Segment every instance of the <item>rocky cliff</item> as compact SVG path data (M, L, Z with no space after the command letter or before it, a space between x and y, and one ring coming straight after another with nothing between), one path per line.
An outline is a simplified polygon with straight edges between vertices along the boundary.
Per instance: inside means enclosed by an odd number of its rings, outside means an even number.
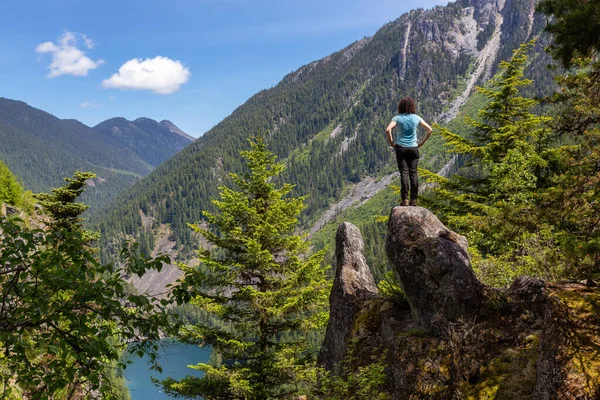
M600 305L600 289L580 284L549 284L537 278L519 277L508 290L486 287L477 280L470 265L466 239L444 227L432 213L422 207L395 207L390 214L386 252L406 298L391 298L378 294L362 253L362 238L357 228L348 223L341 224L336 239L337 271L330 299L331 315L319 361L332 374L343 379L376 362L385 366L385 383L378 389L396 399L600 399L600 319L597 310Z

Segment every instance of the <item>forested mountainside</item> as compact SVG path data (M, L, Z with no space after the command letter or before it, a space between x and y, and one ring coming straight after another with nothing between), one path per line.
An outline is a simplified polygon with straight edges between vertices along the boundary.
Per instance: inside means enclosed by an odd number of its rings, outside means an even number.
M148 119L139 119L133 122L118 118L118 124L111 120L101 124L96 128L91 128L75 120L61 120L50 114L32 107L23 102L0 98L0 157L22 182L25 189L37 192L47 191L53 187L61 186L65 177L69 177L76 171L91 171L97 174L97 179L89 182L90 187L82 199L95 211L103 206L119 192L149 173L154 168L191 142L169 121L158 122ZM124 138L121 134L131 136Z
M158 122L149 118L139 118L134 121L129 121L124 118L112 118L101 123L95 126L93 130L111 139L123 147L131 150L146 162L155 167L161 164L194 140L195 139L182 131L169 121L166 120Z
M103 232L105 257L109 242L122 233L132 234L142 231L141 211L157 224L169 224L173 240L189 249L194 243L187 223L202 221L202 210L212 209L211 199L217 197L217 186L228 183L227 172L239 172L243 168L238 151L247 148L247 138L258 133L267 133L269 148L286 161L287 169L280 178L295 185L295 194L308 195L302 221L306 229L332 204L342 198L348 186L368 178L381 177L394 171L395 167L383 134L386 124L394 114L399 97L410 95L419 101L419 112L426 120L446 122L454 118L477 84L482 84L496 72L499 61L507 59L520 44L540 35L544 24L543 17L534 14L535 0L464 0L429 10L415 10L384 26L372 37L365 38L332 55L311 63L288 75L274 88L259 92L202 137L121 195L109 209L94 218L95 225ZM533 90L539 93L552 87L552 77L546 69L549 59L542 50L548 39L542 36L528 67L528 75L536 81ZM425 151L423 166L438 171L449 159L440 149L431 147Z

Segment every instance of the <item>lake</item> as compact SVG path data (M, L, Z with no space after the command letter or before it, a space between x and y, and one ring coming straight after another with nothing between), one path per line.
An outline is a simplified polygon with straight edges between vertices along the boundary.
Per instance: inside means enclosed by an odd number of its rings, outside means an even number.
M186 367L197 364L201 362L208 362L211 352L209 348L201 348L194 345L186 344L171 340L161 340L160 359L160 364L163 369L162 373L149 370L148 359L146 356L142 358L136 355L129 355L128 357L133 363L127 366L124 372L127 386L131 394L132 400L151 400L174 399L162 393L161 389L152 383L151 378L163 379L170 377L177 379L190 375L195 376L202 376L203 372Z

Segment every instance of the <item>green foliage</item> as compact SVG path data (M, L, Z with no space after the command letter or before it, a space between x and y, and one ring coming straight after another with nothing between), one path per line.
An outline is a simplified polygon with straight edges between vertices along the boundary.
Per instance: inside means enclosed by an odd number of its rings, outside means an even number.
M110 367L118 362L123 342L137 341L134 350L155 355L154 342L159 339L159 330L167 328L167 317L155 299L126 293L124 275L134 273L141 274L148 269L160 269L167 258L161 257L153 260L141 258L135 248L125 248L123 252L123 268L101 264L95 259L95 251L89 240L94 236L82 229L80 216L86 206L74 202L92 174L76 173L64 187L55 190L50 194L40 196L49 220L25 222L15 219L1 218L0 223L0 263L3 267L0 278L3 301L0 305L0 346L5 357L0 361L0 378L5 385L10 381L12 393L21 392L26 398L41 399L81 396L114 399Z
M556 78L560 89L548 100L555 118L537 116L527 110L537 107L537 101L522 96L523 88L532 82L523 78L526 48L522 47L509 63L502 64L502 72L494 81L496 86L479 91L489 99L489 104L480 111L480 120L468 119L475 130L472 137L457 136L447 129L439 129L451 152L462 155L465 165L450 179L440 177L427 171L421 171L435 185L431 196L425 196L425 202L451 227L467 236L472 246L471 251L475 269L486 282L500 286L508 284L518 275L534 275L549 279L597 277L600 264L600 233L597 222L600 218L599 145L600 65L589 59L571 60L576 70Z
M80 216L88 207L82 203L76 203L75 200L83 193L85 185L85 181L96 177L94 173L76 171L73 178L65 178L67 184L59 188L52 189L51 194L40 194L36 196L45 211L52 218L52 228L59 229L75 230L80 228L82 223Z
M370 364L360 367L355 371L348 371L340 377L332 377L326 373L321 377L321 387L317 395L317 399L328 400L361 400L365 399L376 400L390 400L390 395L382 390L386 379L386 365L380 356Z
M544 216L553 227L557 235L561 257L568 260L569 274L581 278L598 278L600 274L600 228L598 224L600 218L600 63L586 59L572 62L579 69L559 78L561 89L551 100L561 108L552 127L567 144L556 151L553 155L559 167L549 180L553 188L544 195Z
M343 361L341 373L337 376L323 370L319 370L319 384L313 393L314 397L321 400L360 400L364 399L381 400L388 400L392 397L385 390L387 375L386 371L387 367L386 361L387 352L378 348L371 349L370 357L363 354L360 357L356 355L364 352L359 340L353 338L349 344L348 352Z
M600 143L600 63L596 60L600 49L600 5L597 1L542 0L537 9L552 18L546 29L554 38L554 43L550 48L552 55L565 67L573 67L570 72L558 77L559 90L550 99L550 103L555 105L558 110L553 129L565 145L552 154L558 167L549 180L553 187L544 197L544 216L557 232L560 255L568 260L569 274L576 277L595 278L600 277L600 234L597 223L600 219L600 210L598 206L600 198L600 155L598 151Z
M533 83L524 77L524 70L527 60L527 52L534 45L530 43L516 50L510 62L501 62L501 72L494 79L489 88L479 88L480 93L488 99L488 104L480 111L478 120L467 118L468 122L475 130L472 138L459 136L444 128L438 129L450 151L465 158L465 166L455 175L450 178L444 178L423 170L423 175L435 185L430 196L425 196L424 201L454 229L465 234L473 247L475 266L488 283L499 285L509 284L516 275L526 274L555 278L561 273L561 266L553 265L551 257L546 251L556 238L552 228L537 217L540 196L547 188L547 176L552 168L551 156L554 145L548 125L550 118L534 114L529 111L537 105L537 101L521 95L521 89Z
M538 5L537 10L549 16L553 16L546 27L546 31L553 35L554 41L550 48L551 53L567 68L572 67L575 57L587 57L597 55L600 50L600 3L593 0L542 0Z
M328 267L322 264L323 253L306 256L310 244L301 236L294 234L298 222L297 216L304 207L303 198L287 197L293 187L288 184L278 185L275 178L285 169L267 149L263 137L251 142L252 150L239 152L247 160L250 173L241 175L232 173L231 178L238 190L220 186L220 200L213 201L219 213L204 213L211 229L205 229L198 225L192 225L193 229L213 245L213 249L198 252L201 263L197 269L182 265L185 275L172 292L178 303L190 303L203 310L209 317L181 330L179 339L203 345L209 345L224 363L200 364L194 367L206 372L203 378L188 377L178 381L169 378L163 382L164 392L188 397L203 396L212 399L266 399L285 398L314 383L316 371L305 333L323 328L327 320L326 303L330 287L324 275Z
M4 202L17 207L22 205L23 201L23 190L16 178L5 164L0 160L0 202Z
M384 276L382 280L377 285L380 296L381 295L392 300L397 303L405 306L409 304L405 293L398 283L398 282L393 271L388 271Z

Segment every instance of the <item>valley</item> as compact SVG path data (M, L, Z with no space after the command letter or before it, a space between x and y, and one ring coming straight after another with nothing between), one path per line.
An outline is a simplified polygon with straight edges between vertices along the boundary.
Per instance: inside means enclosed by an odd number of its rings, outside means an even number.
M360 20L340 18L360 7L346 4L339 20L320 25L308 4L283 19L278 13L293 11L290 4L235 4L250 25L232 32L230 4L149 1L145 11L119 6L140 17L129 32L115 13L113 31L97 42L82 33L64 30L58 40L42 42L32 35L38 59L49 70L39 88L65 86L57 95L56 116L70 108L78 119L62 119L19 100L0 98L0 349L0 390L8 400L161 399L175 397L237 400L591 399L599 397L600 163L600 41L594 33L600 25L600 4L562 0L465 0L393 14L374 33L320 53L304 52L308 37L326 38L374 17L375 8L364 8ZM292 55L319 54L304 58L277 82L264 86L216 124L205 115L222 111L223 98L246 91L260 74L268 75L278 67L265 48L287 63ZM401 194L396 152L418 158L419 195L408 200L405 177ZM410 150L389 147L385 128L398 112L397 144L410 139ZM258 22L263 14L276 18L277 25Z

